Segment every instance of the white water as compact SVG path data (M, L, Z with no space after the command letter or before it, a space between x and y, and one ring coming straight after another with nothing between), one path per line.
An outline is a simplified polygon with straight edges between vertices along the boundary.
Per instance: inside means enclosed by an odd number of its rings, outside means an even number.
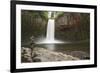
M55 23L54 19L49 19L48 22L47 29L46 40L49 40L54 41L54 37L55 35L54 36L55 30L55 24L53 23Z

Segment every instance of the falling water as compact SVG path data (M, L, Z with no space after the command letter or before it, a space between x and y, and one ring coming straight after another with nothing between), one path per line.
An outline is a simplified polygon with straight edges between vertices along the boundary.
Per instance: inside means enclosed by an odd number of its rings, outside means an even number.
M55 23L54 19L51 19L49 18L47 26L47 29L46 40L49 40L54 41L54 38L55 34L54 36L55 30Z

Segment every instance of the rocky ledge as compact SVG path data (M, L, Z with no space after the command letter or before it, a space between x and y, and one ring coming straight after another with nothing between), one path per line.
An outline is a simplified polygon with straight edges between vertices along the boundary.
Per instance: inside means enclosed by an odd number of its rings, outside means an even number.
M28 48L24 47L22 47L21 52L21 61L24 62L47 62L51 61L49 62L56 61L64 61L75 60L79 60L79 58L74 57L70 55L62 54L64 53L52 51L44 48L36 47L33 49Z

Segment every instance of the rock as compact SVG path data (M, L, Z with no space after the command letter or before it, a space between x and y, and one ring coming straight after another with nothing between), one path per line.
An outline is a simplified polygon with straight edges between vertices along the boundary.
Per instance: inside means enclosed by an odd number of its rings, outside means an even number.
M22 62L47 62L60 61L64 61L75 60L79 60L79 58L73 57L74 56L64 54L60 52L57 52L50 50L44 48L36 47L32 50L29 48L22 47Z
M41 59L37 57L36 56L33 60L33 62L41 62Z
M26 48L22 47L21 50L21 61L24 62L32 62L31 51L31 49L30 48Z
M35 48L34 49L32 53L33 59L33 61L37 62L35 61L40 62L41 61L42 62L46 62L51 61L49 62L54 61L62 61L75 60L79 60L79 59L70 55L67 55L60 52L56 52L46 49L37 47Z
M70 55L75 56L73 57L77 57L81 59L90 59L89 55L85 52L81 51L72 51Z

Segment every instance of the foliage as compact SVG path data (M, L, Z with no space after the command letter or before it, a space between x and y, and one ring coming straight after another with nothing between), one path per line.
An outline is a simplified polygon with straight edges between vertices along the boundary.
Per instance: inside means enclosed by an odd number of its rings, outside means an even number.
M64 12L56 12L55 15L56 13L55 17L55 21L58 17L59 18L64 15Z

